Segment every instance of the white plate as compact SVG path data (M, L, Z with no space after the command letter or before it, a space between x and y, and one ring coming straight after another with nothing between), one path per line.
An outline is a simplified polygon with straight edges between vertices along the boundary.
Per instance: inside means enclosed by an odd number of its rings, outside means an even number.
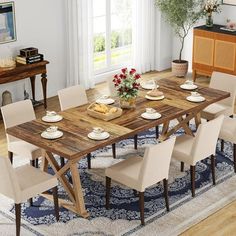
M114 103L115 101L115 100L111 98L103 99L105 98L100 98L96 100L96 103L101 104L109 105Z
M184 89L185 90L194 90L198 88L198 86L193 84L194 85L183 84L181 86L180 84L180 88Z
M196 97L190 96L189 95L186 99L191 102L198 102L196 103L201 102L202 102L206 100L204 97L200 96Z
M156 83L150 84L152 83L148 83L145 81L141 81L140 84L143 89L152 90L152 89L159 88L159 85L154 84Z
M61 131L57 131L53 133L49 133L46 131L45 131L41 133L41 137L43 138L52 140L53 139L57 139L63 136L63 132Z
M142 112L141 117L145 119L153 120L161 118L161 114L156 112L154 113L145 113L147 112L143 113Z
M56 116L46 116L42 117L42 120L45 122L53 123L54 122L58 122L62 120L63 118L63 117L59 115L54 115Z
M99 140L97 141L102 140L104 140L110 137L110 134L107 132L103 132L99 135L94 133L95 132L92 132L88 134L88 138L95 140Z
M159 97L154 97L147 95L144 97L149 100L158 101L158 100L162 100L166 97L164 95Z

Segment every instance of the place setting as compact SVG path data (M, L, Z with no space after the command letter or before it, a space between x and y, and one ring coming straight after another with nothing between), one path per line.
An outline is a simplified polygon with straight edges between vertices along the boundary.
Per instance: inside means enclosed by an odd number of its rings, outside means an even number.
M150 120L155 120L161 118L161 114L156 111L155 109L151 108L146 108L146 111L143 113L141 115L142 118Z
M156 88L159 88L159 86L156 82L155 80L150 80L146 81L142 80L140 83L140 86L144 89L148 90L152 90Z
M194 90L198 88L199 87L195 84L194 83L192 80L186 80L185 83L180 85L180 88L186 90Z
M197 103L204 102L206 100L205 97L203 97L200 93L196 92L191 92L191 95L186 98L188 101Z
M116 101L113 99L108 95L104 95L102 96L96 100L96 103L100 104L109 105L114 103Z
M107 139L110 137L110 134L103 129L104 128L98 127L94 127L92 133L91 131L88 135L88 139L89 138L93 140L99 141Z
M156 88L151 91L147 92L146 96L145 97L146 99L156 101L161 100L165 98L164 93L160 91Z
M50 126L50 127L45 130L45 131L41 133L41 137L47 139L51 140L56 139L57 139L63 136L63 132L57 129L59 128L56 126Z
M46 115L42 117L42 119L44 122L53 123L61 121L63 118L62 116L58 114L54 111L46 111Z

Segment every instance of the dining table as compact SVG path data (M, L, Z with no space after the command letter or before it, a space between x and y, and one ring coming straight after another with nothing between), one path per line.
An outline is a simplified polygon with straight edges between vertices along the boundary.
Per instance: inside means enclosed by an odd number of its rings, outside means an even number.
M197 127L201 122L201 111L208 106L229 97L230 93L214 89L198 84L197 92L205 97L205 101L196 103L185 100L190 95L190 91L185 90L179 87L184 82L183 78L170 77L158 80L159 90L164 93L165 98L158 101L154 101L146 99L147 90L140 88L136 103L136 107L131 109L124 109L121 116L109 121L104 121L100 119L89 116L87 113L88 104L63 111L58 113L64 118L59 122L55 123L59 130L63 132L63 137L53 140L49 140L41 137L41 133L51 125L41 119L38 119L6 129L8 134L37 146L42 149L43 155L41 166L42 170L47 172L49 166L51 167L68 195L69 200L59 199L60 206L70 210L87 219L89 215L84 202L84 195L81 184L80 175L80 171L78 167L78 162L88 154L99 149L116 143L120 141L134 136L153 127L163 125L161 134L158 140L162 141L166 139L177 131L182 128L187 135L195 135L189 126L190 120L194 119ZM93 130L93 127L101 127L110 134L110 137L104 140L96 141L88 138L88 134ZM142 118L141 115L147 107L155 109L162 116L158 119L150 120ZM58 164L56 155L63 157L68 161L63 167ZM119 106L119 98L115 97L113 106ZM44 193L44 196L52 200L52 196L48 193ZM67 178L67 172L70 172L72 182ZM171 123L175 118L178 122Z

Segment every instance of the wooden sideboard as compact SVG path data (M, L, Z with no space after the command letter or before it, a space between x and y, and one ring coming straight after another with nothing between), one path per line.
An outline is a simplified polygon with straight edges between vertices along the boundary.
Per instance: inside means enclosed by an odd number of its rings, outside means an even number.
M212 76L211 75L213 71L217 71L236 75L236 32L232 32L221 30L222 25L214 25L211 29L205 26L201 26L194 28L193 47L193 67L192 65L193 73L193 79L195 82L197 74L198 75Z
M43 61L37 63L24 65L22 64L17 64L15 68L10 70L0 70L0 84L3 84L12 82L28 78L30 78L31 83L32 95L33 100L35 100L35 83L36 75L41 75L41 80L43 93L44 103L45 110L47 107L47 74L46 65L50 63L47 61Z

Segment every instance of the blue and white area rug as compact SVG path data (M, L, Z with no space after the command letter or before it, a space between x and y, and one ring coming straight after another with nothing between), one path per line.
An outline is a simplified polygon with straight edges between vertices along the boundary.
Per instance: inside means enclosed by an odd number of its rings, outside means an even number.
M139 135L139 147L138 151L133 149L133 139L128 139L117 144L117 154L118 158L115 161L112 157L111 147L107 147L96 152L92 161L92 169L88 171L86 160L81 160L77 167L80 169L81 180L85 196L85 203L90 215L90 219L84 219L65 209L60 208L60 223L55 222L53 203L41 197L34 198L34 207L29 207L27 203L23 205L22 210L23 223L22 228L26 235L99 235L103 236L114 235L176 235L209 215L230 202L236 199L236 178L233 171L232 152L232 144L226 143L224 154L219 151L220 144L217 148L216 167L217 185L213 188L211 176L210 160L205 160L198 164L196 168L196 192L197 196L193 199L191 196L189 166L185 166L185 172L180 172L180 163L173 160L171 164L169 176L169 187L170 207L171 211L167 214L163 194L163 187L161 183L154 186L146 190L145 195L145 214L146 226L141 228L139 217L138 197L135 196L132 190L112 181L111 204L111 210L105 210L105 187L104 168L109 166L123 159L136 154L143 155L146 146L156 144L154 129ZM6 222L10 222L14 226L14 208L5 208L2 212L0 206L0 217L7 218ZM60 185L59 192L60 197L68 198L63 189ZM1 227L7 227L0 224L0 231L2 233Z

